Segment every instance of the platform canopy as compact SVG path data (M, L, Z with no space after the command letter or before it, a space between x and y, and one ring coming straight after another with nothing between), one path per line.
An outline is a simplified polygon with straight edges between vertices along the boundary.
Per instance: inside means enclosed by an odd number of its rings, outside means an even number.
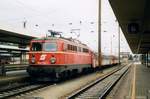
M150 0L109 0L110 3L120 25L126 38L133 53L145 53L149 51L150 49Z
M5 42L14 43L22 46L26 46L30 44L28 43L34 38L36 37L21 34L13 32L0 29L0 42Z

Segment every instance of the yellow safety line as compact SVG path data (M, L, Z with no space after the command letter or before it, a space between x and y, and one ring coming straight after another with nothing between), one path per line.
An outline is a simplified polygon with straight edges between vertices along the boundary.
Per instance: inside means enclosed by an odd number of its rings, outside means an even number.
M135 87L136 89L136 83L135 85L136 79L136 65L134 65L134 72L133 79L132 90L132 94L131 99L135 99L136 98L136 94L135 91L136 93Z

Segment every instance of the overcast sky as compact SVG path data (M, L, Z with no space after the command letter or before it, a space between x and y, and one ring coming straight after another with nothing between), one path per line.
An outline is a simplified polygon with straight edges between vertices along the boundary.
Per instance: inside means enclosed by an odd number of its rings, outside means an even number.
M97 51L97 37L98 31L97 33L98 27L98 0L1 0L0 3L0 28L16 32L23 34L39 37L44 36L48 33L48 30L53 30L63 32L64 37L71 37L76 38L87 44L89 46L94 50ZM111 54L110 53L112 48L112 53L117 55L118 39L118 29L116 19L109 4L107 0L102 0L102 49L103 53ZM121 51L130 51L123 35L121 35ZM71 29L75 29L75 33L71 33ZM26 26L23 25L24 22L26 22ZM112 42L112 46L111 48L111 40ZM79 38L77 35L80 34Z

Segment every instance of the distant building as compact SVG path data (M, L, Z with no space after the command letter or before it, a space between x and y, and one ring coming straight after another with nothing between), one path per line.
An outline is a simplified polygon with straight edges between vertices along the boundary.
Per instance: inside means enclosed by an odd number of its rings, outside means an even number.
M130 54L130 52L120 52L120 56L123 58L129 58Z
M120 52L120 57L122 62L128 62L129 56L130 56L130 52Z

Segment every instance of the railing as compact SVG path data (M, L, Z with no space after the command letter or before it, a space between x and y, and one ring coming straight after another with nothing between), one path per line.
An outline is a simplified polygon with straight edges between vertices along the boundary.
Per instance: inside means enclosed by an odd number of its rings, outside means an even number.
M23 70L27 70L26 69L28 65L29 64L9 64L3 65L5 64L1 65L0 66L0 75L4 75L2 76L6 75L6 72L11 71Z
M9 65L5 65L5 68L6 72L9 71L21 70L25 70L27 68L28 64L12 64L14 65L10 64Z

